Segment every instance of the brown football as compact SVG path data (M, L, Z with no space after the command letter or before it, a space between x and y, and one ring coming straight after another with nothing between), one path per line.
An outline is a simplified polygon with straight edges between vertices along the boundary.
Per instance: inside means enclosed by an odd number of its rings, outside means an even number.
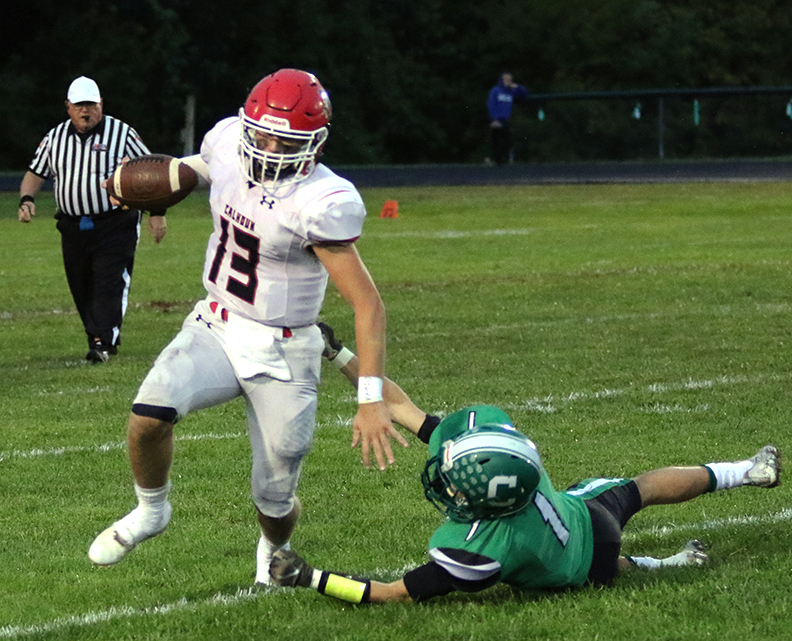
M152 154L138 157L130 160L117 168L107 184L107 192L122 204L131 208L152 211L162 210L173 206L182 201L198 185L198 175L192 168L174 157L162 154Z

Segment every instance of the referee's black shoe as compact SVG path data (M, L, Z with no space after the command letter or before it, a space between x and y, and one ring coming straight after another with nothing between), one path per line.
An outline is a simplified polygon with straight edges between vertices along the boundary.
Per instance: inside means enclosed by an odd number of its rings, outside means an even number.
M85 359L95 365L109 361L111 355L117 354L117 348L114 346L107 346L97 341L89 350Z

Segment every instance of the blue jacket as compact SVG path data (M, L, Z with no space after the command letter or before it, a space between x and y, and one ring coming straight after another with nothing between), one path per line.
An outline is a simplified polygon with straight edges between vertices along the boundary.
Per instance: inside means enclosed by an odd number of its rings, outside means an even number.
M514 100L524 98L528 96L528 91L525 86L519 85L515 88L510 88L503 85L502 81L499 81L497 85L491 89L487 102L487 107L489 112L490 120L497 120L502 121L510 119Z

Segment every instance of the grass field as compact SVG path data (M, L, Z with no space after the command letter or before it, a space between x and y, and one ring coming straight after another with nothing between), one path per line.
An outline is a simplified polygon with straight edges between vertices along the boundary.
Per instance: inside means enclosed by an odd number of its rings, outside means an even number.
M29 226L16 222L17 195L0 194L0 501L0 639L246 639L487 640L790 639L792 607L792 488L722 492L682 505L653 508L635 516L624 535L627 554L670 555L690 538L701 538L711 547L709 566L625 575L612 590L545 594L516 592L502 586L474 595L454 594L423 605L351 606L311 591L251 589L257 531L249 496L249 451L241 402L193 414L179 425L172 473L174 516L169 529L113 568L92 568L86 552L95 534L135 505L123 436L130 403L151 363L202 293L200 278L209 223L204 194L196 193L169 214L169 236L158 246L143 231L120 355L104 367L85 364L84 336L65 283L50 200L39 198L39 217ZM535 440L557 488L592 475L634 475L654 467L744 458L769 441L787 450L792 442L792 323L792 185L781 183L391 189L364 191L370 214L359 247L380 288L389 312L388 372L422 407L441 414L478 402L500 405ZM305 466L300 492L305 508L292 545L318 566L393 580L425 559L427 540L441 518L422 496L423 446L416 440L396 453L397 465L383 473L361 468L359 452L350 448L353 390L328 366L321 386L316 440ZM331 287L322 315L352 344L352 313ZM377 218L385 199L399 200L399 219Z

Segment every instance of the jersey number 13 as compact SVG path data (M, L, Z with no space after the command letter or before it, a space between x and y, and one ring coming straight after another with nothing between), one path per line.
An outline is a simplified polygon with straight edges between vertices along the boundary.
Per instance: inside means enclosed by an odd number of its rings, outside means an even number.
M245 250L246 256L236 252L231 252L230 269L245 277L244 281L229 275L226 284L226 291L250 304L254 304L256 292L258 285L257 268L259 260L259 253L260 239L229 223L227 219L221 219L221 235L208 276L209 281L216 284L219 273L225 257L228 251L227 247L230 235L229 226L233 232L233 242L241 250Z

